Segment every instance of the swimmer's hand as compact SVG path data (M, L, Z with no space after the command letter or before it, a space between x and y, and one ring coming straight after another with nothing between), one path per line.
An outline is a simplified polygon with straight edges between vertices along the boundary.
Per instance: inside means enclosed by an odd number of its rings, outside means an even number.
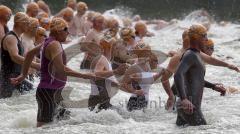
M144 91L142 90L135 90L134 93L135 94L139 96L143 96L144 95Z
M166 104L165 109L168 110L172 110L174 105L175 99L175 97L169 97Z
M195 107L188 99L185 99L181 101L181 107L184 111L185 113L192 114Z
M169 56L167 57L172 57L178 53L175 51L169 51L167 55Z
M22 75L17 76L19 77L14 78L10 78L11 84L16 85L18 85L27 77L25 76L21 74Z
M226 94L226 90L223 85L224 84L216 84L214 88L212 89L218 92L220 92L221 97L222 96L225 96Z
M240 72L240 70L237 66L230 64L229 63L228 68L236 71L236 72Z

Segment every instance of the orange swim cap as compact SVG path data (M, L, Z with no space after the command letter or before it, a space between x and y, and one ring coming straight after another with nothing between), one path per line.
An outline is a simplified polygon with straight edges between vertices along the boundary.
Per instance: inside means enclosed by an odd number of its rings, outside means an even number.
M19 12L15 14L14 19L14 23L25 22L25 23L29 23L29 18L26 14L22 12Z
M66 8L61 11L61 15L65 21L70 22L72 21L74 15L74 11L70 8L68 7Z
M39 29L37 29L35 37L38 38L40 38L42 36L46 37L47 36L46 31L44 28L40 27L37 28Z
M36 2L32 2L28 4L27 7L26 12L29 16L30 14L30 17L36 17L38 15L39 7L37 3Z
M214 44L214 43L212 39L208 39L204 44L204 46L210 47L215 45Z
M50 23L50 32L55 32L60 31L67 27L68 27L68 25L64 19L57 17L55 19L54 17Z
M40 21L41 18L48 18L50 16L45 12L40 12L37 17Z
M135 25L135 31L137 32L143 30L147 30L147 28L145 24L146 23L141 22L137 22Z
M37 3L40 9L46 13L49 14L50 13L48 5L42 0L38 0L40 1L37 1Z
M11 16L12 12L11 9L6 6L3 5L0 5L0 19L6 19L7 20L8 19L9 20ZM9 18L7 18L8 16ZM6 15L9 15L9 16ZM10 16L10 17L9 17Z
M41 27L45 28L43 29L49 30L50 26L50 21L52 21L48 18L41 18L39 21Z
M207 31L205 27L204 26L199 24L194 24L196 25L192 25L190 28L188 33L190 40L197 40L201 38L202 38L202 37L207 35Z
M77 1L75 0L68 0L67 5L67 7L69 7L73 9L74 11L76 9Z

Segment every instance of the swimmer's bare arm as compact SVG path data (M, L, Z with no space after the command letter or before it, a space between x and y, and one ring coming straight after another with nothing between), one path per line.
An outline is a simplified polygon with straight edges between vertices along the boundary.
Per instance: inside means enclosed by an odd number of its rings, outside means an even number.
M143 95L143 91L141 90L136 90L132 88L131 84L131 80L130 75L136 73L135 68L131 67L129 68L128 68L124 75L120 84L120 89L126 92L131 93L137 94L139 95Z
M18 50L16 37L15 37L11 35L9 35L9 37L8 35L4 41L4 44L8 44L4 46L6 47L6 48L9 53L11 58L14 62L18 64L23 65L24 63L25 58L22 56L18 54ZM29 65L33 68L39 70L40 70L40 64L39 64L35 62L29 62Z
M76 77L86 79L92 79L96 77L93 74L89 73L85 74L77 72L69 68L63 64L62 53L62 48L59 42L55 41L54 41L47 46L45 51L45 55L47 55L46 53L50 54L49 55L49 57L53 63L53 65L55 65L57 71L60 72L65 75L68 76Z
M175 56L171 58L167 67L167 68L164 72L164 74L163 74L161 79L162 85L167 94L168 94L169 98L169 99L173 99L174 97L174 95L172 89L171 89L169 80L171 76L172 76L176 69L179 63L179 56Z
M234 70L238 72L240 71L239 68L233 65L227 63L223 61L217 59L213 57L207 55L201 52L200 54L203 60L207 63L215 66L219 66L226 67L230 69Z
M3 26L0 26L0 39L1 41L5 34L4 29L4 27ZM1 44L0 47L1 49Z
M37 46L33 49L27 53L23 64L21 75L20 75L16 78L11 78L11 83L15 85L19 84L27 77L29 68L30 68L30 64L31 64L33 60L35 55L39 53L41 48L41 45L39 45Z

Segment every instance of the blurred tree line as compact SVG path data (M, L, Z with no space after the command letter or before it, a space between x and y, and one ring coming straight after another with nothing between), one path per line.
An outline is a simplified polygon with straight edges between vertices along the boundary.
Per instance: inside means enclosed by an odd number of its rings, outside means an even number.
M240 14L240 10L239 6L240 4L240 0L81 0L87 3L90 9L97 11L103 12L107 10L112 9L116 7L127 7L132 9L133 14L137 14L141 15L145 19L151 19L158 18L165 19L170 20L168 19L176 18L180 19L182 18L191 12L198 9L204 9L208 11L216 20L225 20L238 21ZM22 4L32 0L0 0L0 4L3 4L8 6L15 11L23 11ZM50 7L53 13L56 13L63 8L66 4L67 0L44 0Z

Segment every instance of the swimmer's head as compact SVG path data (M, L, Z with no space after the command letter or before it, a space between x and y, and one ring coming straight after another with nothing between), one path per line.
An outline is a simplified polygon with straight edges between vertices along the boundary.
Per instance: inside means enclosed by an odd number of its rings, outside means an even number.
M130 18L125 18L123 19L122 20L124 28L125 27L132 27L132 22Z
M0 5L0 23L5 23L6 24L10 19L12 15L12 13L11 9L6 6L2 5Z
M68 25L66 21L64 19L56 17L55 19L54 17L50 23L50 35L54 36L57 40L61 42L65 42L67 37L69 33L68 29Z
M14 27L17 28L23 29L21 30L24 32L28 30L29 20L29 18L26 14L22 12L19 12L15 14L14 19Z
M86 3L84 2L79 2L77 5L77 13L81 15L85 14L88 9L88 7Z
M40 9L49 15L50 13L48 5L42 0L38 0L40 1L37 1L37 3Z
M41 18L49 18L49 15L45 12L40 12L37 17L40 21Z
M141 16L140 15L136 15L133 17L133 21L140 21L141 20Z
M48 18L44 18L46 17L42 18L39 20L39 22L40 26L44 28L45 30L49 31L50 25L51 20Z
M37 3L36 2L32 2L28 4L27 7L26 12L29 17L33 17L36 18L38 14L39 10L39 7Z
M29 16L29 20L28 31L27 31L31 36L35 36L36 34L36 32L39 26L40 26L39 23L38 19L30 17Z
M101 15L102 14L97 13L94 15L93 22L93 28L99 31L102 31L104 27L105 18Z
M202 48L205 40L206 41L208 40L207 36L207 32L206 28L202 25L198 24L194 24L196 25L192 25L189 29L189 32L188 33L190 41L190 45L195 45L193 44L198 45L199 45L200 48Z
M209 39L208 40L204 42L203 51L204 53L210 56L213 54L214 50L214 44L213 40Z
M135 31L136 35L141 36L145 36L147 32L147 28L145 23L141 22L137 22L135 25Z
M76 10L77 2L76 0L68 0L67 5L67 7L69 7L73 9L74 10Z
M111 31L114 37L115 35L116 37L117 32L118 34L119 28L119 24L117 20L113 18L112 18L108 20L107 26L109 29L109 31Z
M36 30L35 40L36 44L40 44L44 42L44 41L47 37L47 34L45 29L41 27L38 27L37 32Z
M135 40L135 35L136 37L134 30L130 28L122 28L120 32L120 35L121 39L122 39L127 42L133 40Z
M74 12L71 8L68 7L66 8L61 11L61 15L65 21L69 23L73 20Z

